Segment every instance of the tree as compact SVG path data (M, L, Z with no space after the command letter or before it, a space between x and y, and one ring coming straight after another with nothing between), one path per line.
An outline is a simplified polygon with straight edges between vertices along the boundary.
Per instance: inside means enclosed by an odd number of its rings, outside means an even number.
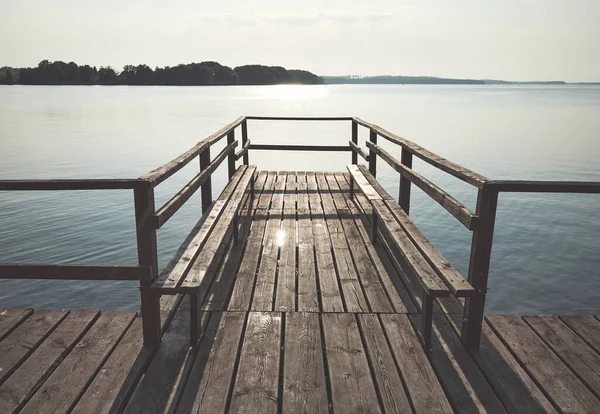
M7 68L5 74L5 76L2 82L3 84L7 85L11 85L15 83L13 75L11 70Z
M116 84L118 80L116 72L109 66L107 67L101 67L98 71L98 83L102 85L114 85Z

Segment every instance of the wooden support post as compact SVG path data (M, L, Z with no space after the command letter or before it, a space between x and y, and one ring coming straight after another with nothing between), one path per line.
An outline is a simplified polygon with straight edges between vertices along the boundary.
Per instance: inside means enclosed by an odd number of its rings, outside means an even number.
M399 204L408 216L409 214L410 205L411 185L411 181L407 178L401 174L400 178L399 191ZM401 163L407 167L412 169L412 163L413 155L407 149L403 148L401 155Z
M433 309L433 297L427 294L423 288L422 291L422 298L421 321L421 332L425 347L426 351L429 351L431 347L432 321Z
M479 217L476 227L473 232L468 276L468 280L478 293L470 298L466 298L461 331L461 340L467 349L472 350L479 348L484 312L485 300L486 296L495 221L498 197L498 189L490 184L485 183L479 191L477 200L476 213Z
M351 136L352 142L354 142L357 146L358 144L358 124L353 119L352 124L352 138ZM352 164L358 164L358 155L356 151L352 151Z
M156 230L153 225L153 218L155 211L154 189L149 181L146 181L134 189L134 202L135 208L138 261L140 266L150 266L150 272L148 277L140 280L141 300L141 309L143 328L144 345L155 346L160 342L161 335L160 304L160 295L151 291L150 287L158 275L158 266L157 251Z
M242 136L242 147L245 146L248 140L247 124L247 120L245 118L242 122L241 126ZM248 151L246 151L243 156L243 165L249 165L249 156Z
M233 150L229 153L228 158L228 176L230 181L234 174L236 169L235 164L236 160L235 157L235 153ZM229 145L233 143L235 139L235 133L233 129L227 134L227 145Z
M375 178L376 176L376 160L377 162L376 154L373 148L370 148L369 157L369 171ZM370 130L370 140L373 144L377 144L377 134L374 130Z
M202 210L203 215L208 209L212 203L212 178L213 177L209 176L206 181L202 184L201 188ZM211 161L210 147L207 147L204 151L200 153L200 171L205 170L210 165Z

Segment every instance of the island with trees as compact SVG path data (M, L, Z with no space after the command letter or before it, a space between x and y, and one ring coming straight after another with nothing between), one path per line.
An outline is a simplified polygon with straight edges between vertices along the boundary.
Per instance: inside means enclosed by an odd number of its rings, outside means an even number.
M5 67L0 69L0 83L7 84L40 85L168 85L191 86L232 85L266 85L289 84L323 84L322 78L308 71L302 70L289 70L280 66L248 65L231 68L212 61L198 63L182 64L175 66L157 67L153 69L147 65L126 65L119 73L109 66L97 68L89 65L78 65L73 62L66 63L61 61L52 62L45 60L39 63L36 68L21 68L17 69Z

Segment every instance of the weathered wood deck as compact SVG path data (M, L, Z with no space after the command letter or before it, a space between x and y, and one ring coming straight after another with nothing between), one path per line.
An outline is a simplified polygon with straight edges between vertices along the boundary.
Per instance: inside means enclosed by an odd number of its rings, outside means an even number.
M178 296L165 297L162 301L164 334L158 348L143 347L142 320L133 312L76 310L36 311L25 309L0 309L0 413L115 412L142 413L161 412L340 413L393 412L402 413L465 412L600 412L600 320L594 317L520 316L487 316L479 350L467 352L460 340L461 304L446 298L435 303L432 349L426 352L417 333L419 298L381 242L372 244L368 201L360 194L351 202L347 173L281 173L260 171L255 182L256 196L247 212L240 244L235 245L231 236L219 267L203 283L200 343L191 349L189 299Z

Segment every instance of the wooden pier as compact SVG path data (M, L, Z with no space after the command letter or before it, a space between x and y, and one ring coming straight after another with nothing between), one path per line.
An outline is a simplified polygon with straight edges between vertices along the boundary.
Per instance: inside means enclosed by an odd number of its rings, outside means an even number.
M278 413L410 413L473 413L600 412L600 319L596 316L541 316L483 315L498 194L507 191L599 193L600 183L493 181L444 159L403 138L356 118L289 118L243 117L202 141L181 156L137 180L0 181L0 191L126 189L134 191L139 263L119 266L1 264L0 278L49 279L140 280L141 314L131 311L0 309L0 413L108 413L219 412ZM468 273L464 278L421 233L409 216L412 183L429 195L474 234ZM337 146L270 145L249 142L248 122L276 121L329 121L350 123L349 143ZM250 164L249 151L350 151L349 164L337 172L266 171ZM156 231L200 188L204 213L168 266L159 275L157 265ZM413 155L472 185L478 192L477 211L472 211L411 168ZM154 188L197 157L201 172L161 208L154 206ZM381 187L375 177L378 157L401 174L400 192L395 198ZM223 192L213 199L211 175L226 159L230 180ZM378 145L378 137L403 147L400 162ZM228 144L212 159L210 146L226 136ZM358 127L371 131L365 149L359 146ZM241 146L236 141L235 130L241 129ZM359 166L359 156L368 163Z

